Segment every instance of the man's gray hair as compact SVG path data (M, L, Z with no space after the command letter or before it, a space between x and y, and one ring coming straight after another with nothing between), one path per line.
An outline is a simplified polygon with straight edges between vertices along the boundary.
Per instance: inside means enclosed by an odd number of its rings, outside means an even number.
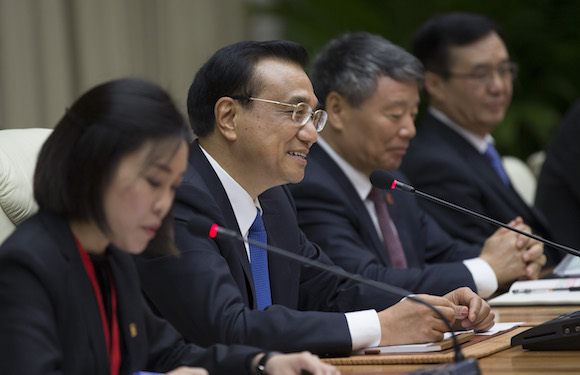
M329 93L335 91L345 98L351 106L356 107L374 94L379 77L386 76L400 82L417 82L418 86L422 88L423 80L423 67L420 61L402 48L392 43L381 36L366 32L346 33L330 41L317 56L314 60L310 72L310 77L319 101L323 107Z

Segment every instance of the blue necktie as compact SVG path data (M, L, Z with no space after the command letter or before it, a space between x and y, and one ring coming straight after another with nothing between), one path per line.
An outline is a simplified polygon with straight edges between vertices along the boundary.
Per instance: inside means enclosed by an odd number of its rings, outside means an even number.
M490 143L489 143L484 155L488 160L505 185L510 187L510 182L508 177L503 167L500 156L494 146Z
M249 244L251 266L254 282L257 304L258 309L262 310L266 307L272 305L267 254L266 250L254 245ZM249 231L248 238L251 240L259 242L265 245L267 244L267 236L260 213L260 210L258 210L256 217Z

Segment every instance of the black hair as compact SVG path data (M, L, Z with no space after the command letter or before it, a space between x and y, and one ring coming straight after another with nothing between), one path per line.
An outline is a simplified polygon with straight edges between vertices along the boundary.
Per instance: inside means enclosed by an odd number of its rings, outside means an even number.
M450 48L464 46L473 43L495 31L505 44L505 38L500 25L490 18L484 15L480 14L464 12L451 12L435 16L424 23L415 33L413 39L413 53L423 64L426 70L439 74L446 78L449 76L450 58Z
M260 83L254 76L254 69L257 63L266 58L277 59L294 63L305 69L308 63L308 53L300 44L290 41L274 40L272 41L244 41L233 44L220 49L204 64L196 74L189 89L187 106L191 128L196 136L203 137L212 133L215 126L214 106L221 97L229 96L236 97L247 97L256 96L261 88ZM241 105L252 105L246 101Z
M93 221L105 232L110 231L105 215L103 206L105 189L112 180L122 158L151 141L153 145L149 158L154 159L171 148L177 150L183 141L189 142L191 137L186 123L168 94L158 86L152 83L137 79L122 79L108 82L95 87L84 94L68 109L42 147L39 155L34 177L34 196L40 208L70 220ZM165 219L162 228L169 231L170 226Z
M357 32L344 34L330 41L316 57L310 69L310 76L316 95L321 103L325 103L327 96L333 91L337 92L348 101L349 105L356 107L374 94L380 76L387 76L399 82L416 82L420 89L423 81L423 68L419 60L408 52L379 35L372 34L367 32Z

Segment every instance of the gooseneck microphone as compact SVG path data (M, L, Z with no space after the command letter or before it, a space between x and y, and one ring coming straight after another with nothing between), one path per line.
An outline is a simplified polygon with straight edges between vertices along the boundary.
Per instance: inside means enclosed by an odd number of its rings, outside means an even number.
M337 266L332 266L288 251L271 245L264 244L260 242L245 238L236 231L221 227L208 218L202 215L196 215L187 223L187 228L192 234L204 237L208 236L211 238L221 238L226 237L257 246L267 251L281 256L299 263L303 264L373 287L382 291L401 298L407 298L415 302L423 304L435 312L445 323L452 335L456 363L461 362L461 373L466 374L480 374L478 365L475 359L470 359L466 360L461 351L453 329L448 319L433 305L415 296L410 292L404 289L363 277L361 275L348 272ZM448 372L451 374L456 372Z
M489 223L509 229L520 234L536 240L556 249L566 252L575 256L580 256L580 251L564 245L556 243L550 240L538 236L534 234L525 232L494 219L479 213L457 205L420 191L409 185L401 182L397 180L385 170L376 169L370 174L370 180L373 186L383 189L396 189L411 193L434 202L445 206L481 219Z

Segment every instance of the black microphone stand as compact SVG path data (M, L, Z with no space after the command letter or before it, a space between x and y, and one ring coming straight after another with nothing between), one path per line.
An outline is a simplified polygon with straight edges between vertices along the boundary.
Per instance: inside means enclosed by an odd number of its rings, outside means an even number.
M569 327L579 326L579 319L580 311L566 314L531 328L513 337L511 341L512 346L521 345L525 348L541 350L561 350L566 349L573 350L578 348L577 336L567 334L578 331L569 330ZM372 184L378 188L387 189L397 189L414 194L434 202L478 218L495 225L503 227L543 243L554 248L568 253L575 256L580 256L580 251L558 243L545 239L533 234L522 231L518 229L476 212L462 207L420 191L409 185L403 183L395 179L385 170L377 169L371 173L370 178ZM567 333L561 336L561 332Z
M387 188L400 190L411 193L434 202L461 212L478 218L495 225L500 226L543 243L552 247L576 256L580 256L580 251L538 236L532 233L525 232L494 219L444 200L415 189L414 187L396 180L387 172L383 170L376 170L371 173L371 183L378 188L387 189Z

